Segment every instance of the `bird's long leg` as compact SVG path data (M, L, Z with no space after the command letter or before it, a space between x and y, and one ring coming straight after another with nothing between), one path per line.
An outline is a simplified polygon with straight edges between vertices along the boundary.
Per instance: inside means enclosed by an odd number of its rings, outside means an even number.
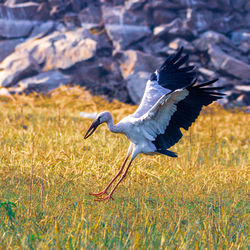
M99 196L97 201L102 201L106 200L107 203L110 199L114 199L112 197L112 195L118 186L125 177L133 160L134 159L131 159L125 171L119 180L111 191L110 194L109 194L105 197L102 198L100 197Z
M104 190L98 193L88 193L91 195L95 196L99 197L97 196L101 196L108 193L107 192L107 191L112 184L116 179L122 172L128 159L132 152L132 145L130 145L128 150L127 155L122 165L122 166L116 175L111 181L105 188Z

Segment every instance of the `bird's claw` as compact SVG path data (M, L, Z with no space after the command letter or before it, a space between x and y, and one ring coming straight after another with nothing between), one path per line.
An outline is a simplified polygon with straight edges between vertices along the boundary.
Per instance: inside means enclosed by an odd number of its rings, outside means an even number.
M107 201L104 203L108 203L110 199L114 200L114 199L110 194L105 197L99 197L94 201L100 201L98 202L103 201Z
M99 193L89 193L89 195L97 196L99 199L99 196L101 196L105 194L109 195L108 194L106 190L103 191Z

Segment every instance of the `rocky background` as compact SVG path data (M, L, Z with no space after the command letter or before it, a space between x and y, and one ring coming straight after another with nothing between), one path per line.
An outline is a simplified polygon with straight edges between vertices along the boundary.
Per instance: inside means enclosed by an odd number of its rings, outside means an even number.
M185 51L190 54L190 63L196 65L200 81L220 77L217 86L225 85L227 96L222 102L225 108L250 106L250 1L244 0L164 0L160 1L154 0L38 0L29 1L17 0L0 0L0 95L7 95L17 93L28 93L35 91L46 93L61 85L69 85L76 84L84 86L94 94L102 95L110 100L115 98L121 101L131 103L139 103L146 81L151 73L162 63L167 56L183 46Z

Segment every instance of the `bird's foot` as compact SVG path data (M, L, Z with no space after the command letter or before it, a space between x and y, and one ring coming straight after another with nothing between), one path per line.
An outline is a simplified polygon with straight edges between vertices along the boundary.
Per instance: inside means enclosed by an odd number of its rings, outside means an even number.
M105 197L98 197L96 201L107 201L104 203L108 203L110 200L110 199L114 200L114 199L110 193L109 195L108 195Z
M108 195L107 190L104 190L104 191L97 193L89 193L89 195L92 195L98 197L103 195L106 194Z

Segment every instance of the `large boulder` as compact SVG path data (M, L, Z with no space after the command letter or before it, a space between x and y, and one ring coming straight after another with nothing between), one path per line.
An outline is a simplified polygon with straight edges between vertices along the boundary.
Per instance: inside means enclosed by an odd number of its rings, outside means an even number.
M0 3L0 18L8 20L48 20L50 17L49 13L49 9L46 2L42 3L41 4L30 1L21 1L23 2L9 1L10 0L6 1L4 5L3 4L1 5Z
M32 21L24 20L16 20L4 19L0 19L0 38L11 39L15 38L28 37L31 32L33 28L34 23Z
M245 42L246 42L250 43L250 34L249 30L242 29L240 30L234 31L231 33L231 37L232 41L236 44L239 44L244 41Z
M16 52L17 53L28 51L33 58L37 61L39 65L43 65L43 71L51 70L56 69L67 69L71 67L76 63L90 59L95 56L96 51L97 47L97 42L89 37L85 29L80 28L73 31L67 31L63 33L56 31L51 34L40 39L33 39L26 42L18 46Z
M37 74L40 70L39 66L37 62L27 51L22 51L24 52L20 52L14 53L7 57L0 65L0 86L7 87L14 85L20 80L33 75Z
M218 46L214 45L215 46L209 46L208 53L210 57L212 63L217 70L225 72L230 75L234 75L234 76L243 80L247 80L250 79L250 66L247 64L223 52Z
M165 24L158 26L154 28L153 32L156 37L159 37L167 41L170 41L178 37L180 37L184 38L188 40L192 39L194 36L194 30L190 30L189 28L181 18L176 18L170 23Z
M120 68L123 78L125 79L130 75L139 72L151 72L155 71L162 62L162 59L146 54L140 51L129 50L125 51L119 52L115 55L118 59L120 63Z
M222 44L222 43L226 44L230 46L232 46L230 39L229 39L224 35L214 31L210 30L205 32L200 36L200 37L193 41L194 46L199 50L201 51L205 51L208 50L209 46L209 45L218 44Z
M141 71L134 74L129 75L126 80L127 84L127 89L130 97L134 104L139 104L143 96L145 90L146 84L150 76L150 73Z
M59 71L48 71L39 74L35 76L27 78L18 82L19 89L26 93L33 92L47 93L52 90L62 85L66 85L71 83L71 77L62 73Z
M135 4L137 3L131 3L127 2L126 6L110 6L102 5L102 12L103 22L116 50L124 50L129 49L129 46L146 37L150 35L151 31L146 24L146 18L145 14L141 11L134 13L136 11L136 7L132 7L134 6L140 7L142 3Z
M6 57L13 52L14 52L16 46L24 41L24 39L22 38L19 39L5 40L0 41L0 62Z
M140 101L143 95L147 80L149 79L150 74L158 68L162 64L162 60L153 56L144 53L139 51L130 50L126 51L117 53L116 57L119 60L121 73L127 84L127 89L131 99L134 103L138 104Z
M145 26L125 25L106 25L106 28L109 35L113 42L114 46L116 50L125 50L129 48L129 46L138 41L150 35L151 33L150 29L149 28Z
M47 35L53 31L56 27L56 23L53 21L48 21L46 22L38 22L34 23L34 25L31 33L28 38L37 39L41 38Z

